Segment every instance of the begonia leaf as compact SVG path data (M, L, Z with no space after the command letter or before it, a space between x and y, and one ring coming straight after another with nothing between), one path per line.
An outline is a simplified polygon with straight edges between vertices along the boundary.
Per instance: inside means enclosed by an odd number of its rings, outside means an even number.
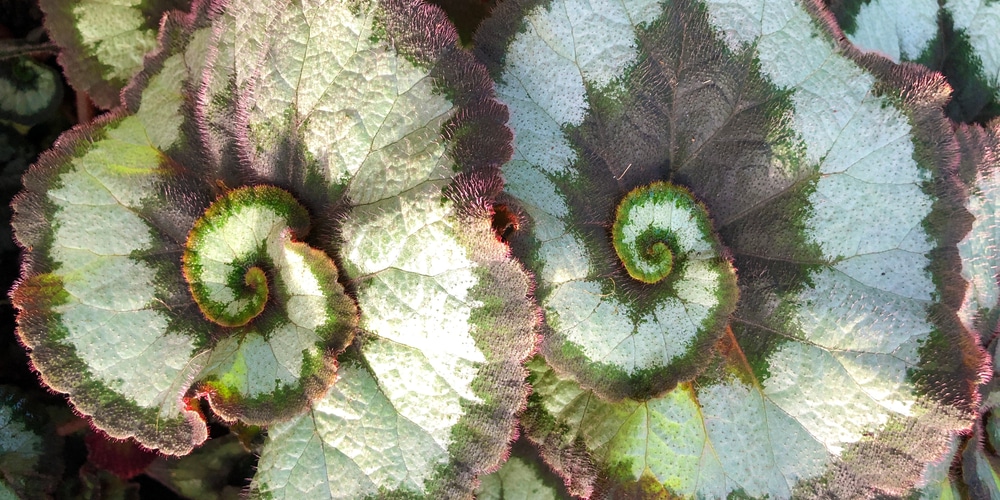
M1000 198L1000 122L995 122L985 127L972 125L959 127L957 133L962 155L961 171L970 190L966 206L974 218L969 233L957 244L962 263L962 276L969 284L959 314L966 327L978 333L984 346L988 346L996 328L1000 311L1000 244ZM997 366L992 366L994 372L1000 372Z
M245 192L258 193L252 188L221 193L216 185L199 182L198 139L189 135L194 118L187 96L197 89L212 36L207 4L191 15L169 17L162 36L163 47L129 93L129 109L120 109L92 127L74 130L25 177L28 191L16 200L14 227L20 244L31 252L22 279L12 297L21 310L19 331L47 385L69 393L78 410L93 417L96 425L115 438L134 437L143 445L170 454L184 454L207 437L205 424L191 397L205 393L220 417L262 424L299 413L334 381L335 354L343 350L355 334L356 310L352 299L345 297L331 260L295 240L309 230L300 223L295 233L266 225ZM216 247L187 249L194 243L199 226L219 224L223 233L216 244L228 245L254 234L259 239L238 258L267 268L272 298L255 322L233 328L202 310L186 273L195 267L221 273ZM235 269L220 285L222 293L243 288ZM298 204L286 196L278 202L262 195L264 202ZM236 225L222 224L233 211ZM240 204L251 205L247 212L238 210Z
M34 125L48 118L62 100L62 83L57 73L50 68L27 57L24 56L0 60L0 119L6 120L23 125Z
M934 0L845 0L830 2L839 23L849 40L863 50L877 51L896 61L910 61L917 62L944 73L954 89L954 98L949 104L949 115L960 121L978 121L1000 115L1000 38L996 35L1000 22L1000 6L989 0L947 0L940 3Z
M969 233L958 243L958 251L961 258L962 276L969 283L958 316L966 326L978 335L980 343L992 358L987 370L993 378L979 387L981 397L980 420L986 422L985 431L976 429L976 438L991 442L992 453L982 446L974 450L967 449L962 453L963 466L963 478L970 489L982 492L999 490L991 486L994 476L986 474L987 470L997 465L994 440L996 428L995 413L1000 404L1000 360L997 356L1000 340L997 336L998 315L1000 310L1000 250L997 246L1000 236L997 225L1000 214L997 195L1000 187L1000 122L995 121L983 127L978 125L963 125L956 128L961 154L960 171L969 191L966 207L974 218ZM965 446L975 448L974 443Z
M86 92L97 106L108 109L118 106L120 92L135 74L142 70L144 56L156 49L158 28L162 17L166 12L176 9L186 10L192 1L186 0L40 0L39 4L45 14L44 22L51 38L60 46L59 62L72 86L79 91Z
M43 409L36 407L22 394L12 387L0 386L0 498L7 499L30 498L43 498L51 495L62 470L60 453L62 444Z
M172 227L181 214L196 218L190 202L159 216L155 212L178 197L185 202L211 196L199 190L174 191L163 189L163 181L193 177L169 154L187 149L192 138L183 132L185 99L211 34L206 23L192 16L170 18L164 28L162 50L150 61L143 81L132 88L131 107L106 115L92 125L71 130L24 177L26 191L15 198L13 225L18 242L27 252L22 265L23 275L12 294L13 304L20 309L18 334L31 351L31 360L47 386L66 393L77 410L93 418L94 424L115 438L133 437L145 446L170 454L184 454L208 436L202 416L183 399L204 361L212 336L187 292L178 268L187 229Z
M482 477L480 486L476 491L476 498L480 500L551 500L568 498L559 481L546 467L527 440L519 440L512 448L510 457L499 470Z
M970 220L954 177L955 140L942 112L949 90L939 75L858 52L837 38L829 13L812 1L770 0L599 3L555 0L506 2L477 33L478 51L497 81L497 96L509 106L515 137L514 158L503 167L508 197L527 217L510 242L538 279L537 295L545 312L543 358L531 363L533 391L523 425L576 496L796 497L905 495L919 487L928 464L942 461L954 434L968 430L977 411L982 352L956 315L962 289L956 247ZM662 183L677 187L706 210L719 246L707 261L677 243L698 227L691 212L663 206L636 220L634 234L651 234L643 251L659 256L658 241L673 250L675 264L661 281L638 279L618 253L618 218L635 190ZM731 264L739 290L738 300L726 291L725 267Z
M25 192L15 201L17 239L26 251L24 274L12 297L20 311L18 331L45 383L69 395L75 407L113 437L129 437L167 454L183 455L207 438L196 397L203 396L221 419L268 427L251 491L252 496L362 497L390 493L442 497L471 496L478 476L499 467L515 431L515 413L527 403L524 361L535 348L538 311L531 303L528 277L492 228L495 199L502 185L499 167L510 155L506 110L494 100L490 76L471 54L457 47L457 36L440 9L414 2L197 2L190 15L168 14L159 35L160 46L123 94L124 106L97 123L70 133L28 173Z
M227 106L208 107L206 130L219 131L210 145L222 159L230 149L240 151L250 179L290 191L314 214L315 232L328 236L313 243L335 257L358 304L360 334L353 348L340 357L337 383L305 414L270 427L252 487L252 495L281 497L298 495L351 498L395 491L439 497L468 496L477 475L497 467L513 431L514 414L526 398L521 362L534 348L534 311L527 299L528 281L491 229L491 200L500 186L498 167L510 154L504 112L493 99L488 74L469 54L456 48L457 37L441 11L425 5L394 1L353 4L294 3L268 8L253 2L233 2L220 23L218 54L247 54L215 65L207 92L236 95Z
M829 3L840 27L851 41L861 49L878 51L896 62L905 61L916 61L928 51L939 32L939 3L935 0L918 0L903 2L892 0L875 0L870 2L846 0L836 0Z
M951 473L952 461L959 449L962 436L954 436L949 442L949 451L940 461L929 463L923 474L922 486L919 491L919 498L926 500L955 500L962 498L955 481Z

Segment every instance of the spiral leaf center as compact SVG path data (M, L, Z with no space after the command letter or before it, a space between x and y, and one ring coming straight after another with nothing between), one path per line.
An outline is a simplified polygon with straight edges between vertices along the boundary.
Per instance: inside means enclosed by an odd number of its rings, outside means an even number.
M612 232L613 246L624 267L632 278L647 284L659 283L671 275L676 265L689 254L711 251L714 238L707 212L691 195L686 189L663 182L657 182L632 190L618 205Z
M285 248L294 236L304 234L308 229L308 213L290 194L278 188L263 186L240 188L220 197L196 223L189 235L183 262L183 269L194 299L206 317L220 325L230 327L243 326L262 313L271 295L266 268L274 269L285 259Z

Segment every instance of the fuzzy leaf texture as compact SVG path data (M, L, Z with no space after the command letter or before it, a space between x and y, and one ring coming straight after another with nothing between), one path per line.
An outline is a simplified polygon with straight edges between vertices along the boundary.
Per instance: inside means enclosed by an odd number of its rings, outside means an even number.
M948 0L939 3L935 0L875 0L870 2L850 0L834 0L830 4L840 26L850 41L862 50L878 52L897 62L904 61L918 62L945 74L954 89L953 99L949 104L949 116L960 121L979 121L1000 115L1000 40L996 35L1000 25L1000 5L988 0Z
M865 4L850 2L834 2L832 6L850 40L864 50L878 51L897 61L916 61L943 72L954 89L948 109L953 118L963 121L983 121L1000 113L1000 64L997 28L1000 24L1000 7L990 2L951 0L940 5L936 2L904 2L882 1ZM991 418L991 412L1000 402L1000 382L997 378L996 354L998 339L994 336L997 317L997 217L996 210L998 125L995 121L984 125L956 125L961 153L960 177L970 193L965 206L974 217L971 230L958 245L962 263L962 275L969 284L959 315L964 325L978 335L980 343L995 358L991 370L994 379L980 387L982 419ZM992 477L979 474L997 459L986 460L983 446L970 441L962 456L979 465L962 467L963 478L971 489L982 492L981 485L994 481Z
M998 462L996 456L996 409L1000 404L1000 367L997 356L1000 342L996 329L1000 310L999 286L1000 250L997 246L998 238L998 220L997 192L1000 186L1000 122L995 121L985 126L965 125L958 126L956 135L962 152L960 170L962 179L970 192L965 205L974 218L969 233L957 244L962 263L962 276L969 284L958 314L963 324L977 335L980 343L993 360L988 368L993 378L978 388L981 396L980 415L973 436L967 442L961 456L963 461L963 479L971 491L996 493L1000 491L995 485ZM982 490L992 484L992 489Z
M961 174L969 192L966 207L974 218L970 230L957 245L962 261L962 276L970 284L958 314L964 324L979 335L982 344L990 348L1000 311L1000 258L998 226L1000 222L1000 207L998 203L998 191L1000 187L1000 121L995 121L987 126L965 125L958 127L957 136L962 154ZM987 400L983 403L991 407L1000 403Z
M26 253L22 278L12 295L19 312L19 333L44 381L113 437L131 437L166 454L185 455L207 438L197 401L202 396L221 419L269 426L250 495L355 498L392 493L446 497L471 496L476 477L498 467L514 431L514 413L526 403L525 360L534 348L537 312L528 299L528 277L492 230L493 201L502 186L498 168L510 155L506 110L495 101L488 73L470 54L456 47L457 36L440 10L417 2L257 2L197 2L190 15L168 14L156 50L123 94L125 105L97 123L68 133L26 176L26 191L15 200L15 232Z
M837 38L831 15L813 1L768 0L599 3L558 0L508 2L477 33L478 52L496 79L498 96L509 106L515 137L514 157L503 167L506 195L527 219L511 244L538 278L538 297L545 312L543 356L530 363L533 392L523 421L528 435L575 495L589 497L644 495L775 498L902 496L926 484L931 470L952 453L952 437L969 430L977 409L983 354L956 314L964 288L956 246L970 226L955 173L956 142L942 112L950 90L939 75L860 53ZM712 226L705 230L691 211L663 206L618 228L623 207L637 205L631 192L662 183L685 191L706 210ZM673 250L673 269L657 282L637 279L615 249L630 231L650 260L665 246ZM715 233L721 246L684 247L683 241ZM738 300L726 287L730 265L738 287Z
M109 2L105 0L40 0L39 5L45 14L44 22L49 35L60 47L59 61L71 85L79 92L86 92L97 106L106 109L117 107L120 103L120 91L143 67L143 57L156 48L158 31L162 17L167 12L175 9L188 10L191 0L125 0Z

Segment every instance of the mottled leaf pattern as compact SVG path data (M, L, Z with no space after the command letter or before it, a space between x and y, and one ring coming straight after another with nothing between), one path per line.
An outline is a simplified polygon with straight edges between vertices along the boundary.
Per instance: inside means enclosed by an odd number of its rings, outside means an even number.
M896 62L905 61L916 61L927 52L939 32L939 3L935 0L917 0L905 2L890 0L877 0L869 2L846 0L830 1L831 10L835 13L839 25L851 42L861 49L878 51Z
M28 254L13 301L21 311L19 332L47 384L69 394L76 407L114 437L131 437L166 454L185 454L207 437L196 398L204 396L221 419L269 426L251 493L256 496L362 497L391 492L439 497L470 496L479 475L498 468L515 430L515 414L527 401L524 361L535 348L537 312L529 299L529 279L492 228L493 205L502 185L498 168L510 155L506 110L495 101L488 72L460 48L443 12L426 5L396 0L383 2L198 2L191 16L167 15L159 48L123 95L125 105L98 123L72 132L27 175L27 190L15 201L17 238Z
M940 77L856 53L838 42L820 8L811 2L766 1L597 4L568 0L542 5L529 1L508 4L478 34L479 51L498 81L498 95L510 108L516 153L504 167L509 196L528 214L528 229L511 242L538 277L538 296L546 313L544 358L532 363L533 394L524 426L576 495L674 494L718 498L736 494L754 497L903 495L916 486L927 464L941 460L954 433L968 429L975 411L980 352L954 313L960 281L954 249L968 219L950 175L955 150L942 111L948 90ZM615 373L592 368L608 364L622 370L675 344L674 321L653 321L659 308L682 290L639 283L626 273L609 244L614 207L632 188L665 181L686 188L705 206L736 268L740 299L728 327L691 350L690 362L656 372L654 386L673 390L621 394L604 385ZM614 347L596 356L595 344Z
M106 109L120 105L119 95L122 89L143 67L143 58L157 47L157 34L162 16L172 9L188 10L191 0L39 0L40 6L46 14L45 25L51 37L61 48L59 60L71 84L78 91L87 92L96 105Z
M958 245L958 250L962 260L962 276L969 284L959 315L966 327L978 333L984 346L989 346L997 324L1000 302L1000 235L998 229L1000 210L998 203L998 191L1000 187L1000 121L985 127L972 125L959 127L957 133L962 155L961 171L969 188L969 196L965 206L974 218L970 230Z
M501 125L506 116L491 98L486 71L454 46L457 35L443 28L427 38L413 32L414 23L445 27L443 14L433 8L394 2L347 5L325 2L290 4L276 10L246 1L232 4L219 35L250 56L234 58L231 69L215 71L235 83L237 97L230 112L239 121L234 147L223 138L215 146L222 156L227 147L246 148L251 176L292 192L314 213L336 215L314 220L316 233L338 235L334 240L316 242L336 257L358 302L361 330L356 347L341 357L337 383L307 414L270 428L252 490L262 496L364 497L382 491L408 491L433 496L468 495L475 476L496 466L513 430L513 414L525 398L520 363L534 347L527 282L491 229L489 198L500 184L496 168L509 154L505 147L488 148L509 133ZM218 128L224 128L226 110L219 110ZM500 395L491 387L507 387Z
M208 438L199 398L222 420L267 429L250 489L251 497L561 498L550 469L579 497L815 498L1000 496L995 454L1000 381L986 381L982 349L995 356L999 292L996 247L997 126L950 125L941 110L966 122L996 114L999 11L992 1L917 2L786 0L652 1L508 0L476 36L480 64L456 46L457 36L441 11L412 0L304 1L41 0L70 83L113 112L67 134L25 177L26 190L13 203L15 236L26 253L12 302L19 309L18 332L43 380L107 433L179 456ZM60 101L58 79L27 58L0 67L3 118L30 124ZM24 411L7 404L0 481L3 495L34 495L37 442L19 427ZM542 466L523 442L502 465L523 406L522 427L548 465ZM511 256L507 241L537 281L535 285ZM524 368L534 350L541 316L541 352Z
M960 171L969 191L966 207L973 217L970 230L958 245L958 251L962 261L962 275L968 284L965 297L959 310L959 317L968 328L978 335L979 341L992 358L987 370L992 379L980 386L981 402L979 423L973 436L963 443L964 449L961 454L963 480L970 490L984 495L996 493L1000 497L1000 490L994 485L997 462L995 451L996 412L1000 404L1000 368L998 354L1000 339L996 336L1000 302L998 264L1000 253L997 246L998 238L997 225L998 221L997 192L1000 182L1000 123L995 121L987 126L963 125L956 128L961 152Z
M933 0L900 1L896 0L833 0L830 5L849 40L863 50L879 52L896 61L911 61L920 63L943 73L954 88L954 96L948 107L950 117L962 121L980 121L997 116L1000 112L1000 41L996 34L1000 28L1000 6L990 0L949 0L939 3Z
M132 88L131 106L106 116L99 123L70 131L24 176L26 191L15 199L13 224L18 242L29 252L23 264L24 275L11 296L21 312L18 319L21 339L31 350L32 361L49 387L69 394L78 411L93 417L94 423L114 437L134 437L145 445L170 454L185 454L208 436L201 415L183 400L203 361L210 332L181 319L201 319L182 283L178 265L186 230L173 227L154 211L175 195L197 200L198 192L181 193L163 188L166 180L190 177L167 153L184 149L190 140L182 132L184 95L190 92L192 76L198 73L211 32L193 15L188 18L172 17L164 28L164 48L150 62L147 75Z

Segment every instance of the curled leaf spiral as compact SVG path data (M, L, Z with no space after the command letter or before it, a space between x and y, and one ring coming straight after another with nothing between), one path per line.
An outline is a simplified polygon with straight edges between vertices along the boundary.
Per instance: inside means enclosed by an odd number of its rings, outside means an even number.
M183 271L194 299L206 317L220 325L230 327L244 326L262 313L270 296L266 267L270 269L286 290L293 284L291 277L310 276L318 288L323 283L336 283L336 268L327 256L294 239L307 233L309 225L308 213L291 195L280 189L267 186L255 186L237 189L220 197L195 224L190 233L183 258ZM336 290L331 290L333 296L339 295Z
M689 254L714 254L714 238L707 212L684 188L661 182L654 183L637 188L628 193L617 207L612 233L612 242L618 257L631 277L646 284L658 283L669 277L675 266L675 261L682 260Z

